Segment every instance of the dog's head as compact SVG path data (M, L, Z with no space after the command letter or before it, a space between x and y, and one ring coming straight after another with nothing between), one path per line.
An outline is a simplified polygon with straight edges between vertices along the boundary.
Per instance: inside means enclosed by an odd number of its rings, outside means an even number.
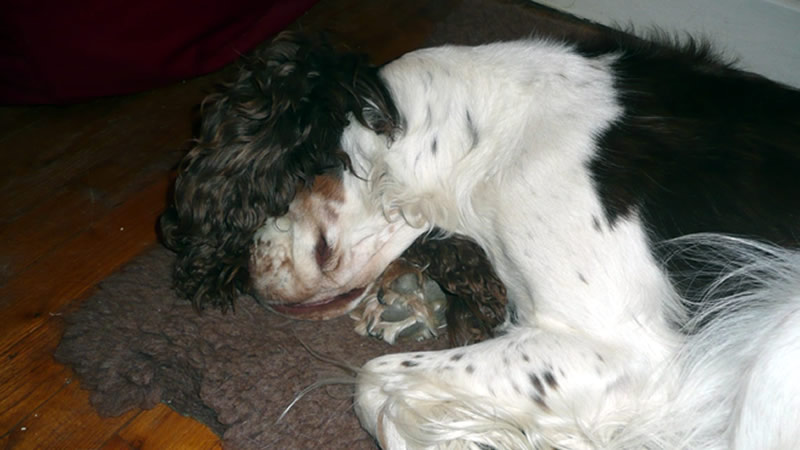
M389 136L397 129L398 113L376 67L359 54L336 52L325 39L284 32L270 46L244 59L237 78L204 102L202 128L194 147L180 164L173 201L159 222L164 243L178 253L173 275L178 290L201 309L209 304L225 308L252 286L259 295L278 298L280 303L320 302L327 285L322 279L335 278L335 283L353 284L336 273L340 265L367 263L335 252L351 254L356 242L341 242L324 222L335 222L337 227L361 226L358 209L342 210L342 205L359 199L347 194L349 179L357 179L352 160L340 145L343 130L353 121L375 135ZM316 266L314 274L308 275L308 263ZM335 258L337 267L330 266Z

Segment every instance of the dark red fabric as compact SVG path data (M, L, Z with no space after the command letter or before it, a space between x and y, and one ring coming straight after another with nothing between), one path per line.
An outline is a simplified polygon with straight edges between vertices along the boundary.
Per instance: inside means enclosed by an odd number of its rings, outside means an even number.
M288 25L318 0L12 0L4 5L0 14L0 103L65 103L93 97L136 92L216 70Z

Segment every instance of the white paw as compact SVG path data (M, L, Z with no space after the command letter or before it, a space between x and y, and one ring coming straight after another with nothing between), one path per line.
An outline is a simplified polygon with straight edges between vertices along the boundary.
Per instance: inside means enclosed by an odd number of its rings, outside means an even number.
M449 386L452 379L444 376L440 369L430 369L437 366L437 354L450 359L451 352L443 352L402 353L386 355L367 362L361 369L356 383L354 408L362 427L376 439L382 449L389 450L423 449L428 450L479 450L493 447L480 445L481 439L471 439L456 423L463 422L459 405L450 410L455 400ZM457 385L462 380L455 380Z
M389 397L383 388L400 381L403 377L399 373L393 376L392 371L387 369L395 366L397 355L387 355L370 361L363 368L356 385L354 406L356 414L363 428L373 436L383 449L406 449L415 447L409 445L398 430L393 420L394 416L388 409L392 407L388 401Z

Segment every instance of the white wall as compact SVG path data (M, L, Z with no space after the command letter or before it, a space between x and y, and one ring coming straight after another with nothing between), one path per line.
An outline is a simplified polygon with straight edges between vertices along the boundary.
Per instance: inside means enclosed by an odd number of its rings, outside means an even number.
M644 30L654 25L671 32L688 32L695 36L707 36L724 55L738 58L739 66L793 86L800 87L800 0L534 0L537 2L602 24L624 26L631 24L638 30Z

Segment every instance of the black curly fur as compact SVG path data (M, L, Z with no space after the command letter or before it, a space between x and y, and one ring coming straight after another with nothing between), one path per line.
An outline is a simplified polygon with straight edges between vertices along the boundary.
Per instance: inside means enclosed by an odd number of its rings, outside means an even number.
M177 291L192 300L198 310L210 305L226 309L241 294L247 291L249 280L247 264L252 236L267 218L284 215L299 189L308 188L316 175L349 169L349 158L339 147L339 140L350 116L379 133L392 133L398 121L398 113L375 67L363 55L335 51L323 37L311 37L293 33L283 33L264 49L244 59L237 78L204 101L202 129L194 147L180 164L172 204L160 219L161 236L165 245L177 253L174 276Z

